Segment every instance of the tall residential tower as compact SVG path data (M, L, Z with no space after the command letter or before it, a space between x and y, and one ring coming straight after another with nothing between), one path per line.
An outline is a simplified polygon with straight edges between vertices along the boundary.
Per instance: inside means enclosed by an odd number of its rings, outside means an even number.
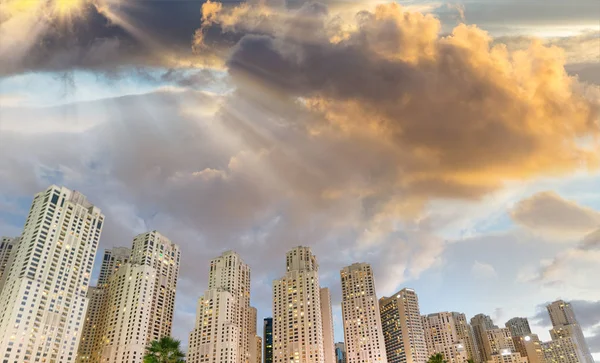
M356 263L341 269L342 299L342 318L344 329L344 339L347 363L387 363L386 348L382 330L381 320L372 269L370 265L365 263Z
M427 349L417 296L414 290L405 288L390 297L384 297L379 300L379 304L381 315L382 327L384 336L387 355L387 361L390 363L424 363L428 361Z
M324 350L323 325L321 306L321 291L319 280L317 259L311 252L310 247L296 247L286 253L286 272L283 278L273 281L273 359L275 363L324 363Z
M95 254L97 249L104 220L100 210L89 202L84 195L63 187L52 186L35 196L12 262L5 272L5 283L0 296L0 352L4 353L3 361L24 363L31 362L57 362L66 363L75 362L88 302L87 294Z
M250 268L241 258L238 254L232 251L228 251L211 261L210 267L208 288L198 301L195 326L189 336L189 346L187 362L192 363L249 363L251 353L249 337L252 329L256 331L256 321L252 325L250 321L252 316L256 319L256 312L250 308Z

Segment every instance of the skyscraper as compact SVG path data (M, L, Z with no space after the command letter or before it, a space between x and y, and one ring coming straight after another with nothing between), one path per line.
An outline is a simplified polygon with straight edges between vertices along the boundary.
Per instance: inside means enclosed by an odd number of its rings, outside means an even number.
M323 328L320 298L320 289L317 259L311 252L310 247L296 247L286 253L286 272L283 278L273 281L273 359L275 363L288 363L292 361L296 363L324 363Z
M594 361L580 326L577 321L575 314L570 304L561 300L558 300L546 306L553 326L553 328L549 331L553 342L545 343L544 350L547 362L554 362L556 357L560 357L560 351L571 351L575 352L576 358L580 363L593 363Z
M95 254L97 249L104 220L100 210L89 202L81 193L62 187L53 186L35 195L22 235L9 268L5 271L6 277L0 298L0 352L4 353L3 360L10 362L57 362L66 363L75 362L88 302L87 293Z
M527 318L515 317L506 322L505 326L509 329L513 338L516 337L525 336L531 334L531 330Z
M491 329L485 330L484 340L483 347L483 354L486 358L486 362L487 361L493 360L495 355L501 355L505 356L517 352L509 330L508 328L498 328L496 329Z
M16 237L12 238L8 237L2 237L0 241L0 292L2 287L2 277L5 270L9 267L8 265L13 251L16 251L16 247L19 241L20 237Z
M273 363L273 318L269 317L264 319L263 324L263 355L264 363Z
M356 263L341 269L342 299L342 318L344 329L344 340L346 351L346 363L365 363L386 362L386 347L383 335L378 303L372 269L370 265L365 263Z
M103 328L102 324L104 319L103 315L106 301L106 288L110 277L122 266L129 260L131 252L130 248L120 247L105 250L102 261L98 282L96 287L89 287L87 295L89 302L88 307L83 328L82 336L78 350L77 362L100 362L101 353Z
M180 262L180 254L178 246L156 231L151 231L139 235L134 238L131 252L128 256L129 249L120 247L105 251L99 284L92 292L91 301L95 303L95 316L90 315L85 328L86 340L89 332L90 340L81 345L79 362L88 362L119 363L124 362L141 363L147 345L152 341L170 335L174 309L175 292Z
M251 327L250 321L252 314L256 320L256 312L250 310L250 268L241 258L238 254L232 251L228 251L211 261L210 267L208 288L198 301L195 326L189 336L189 347L187 361L191 363L247 363L250 359L250 344L249 339ZM254 322L254 331L257 323Z
M528 335L513 337L513 341L516 349L522 356L527 358L528 363L545 363L546 361L544 355L542 344L539 338L536 334L530 334Z
M100 327L103 331L96 350L100 352L101 360L97 361L92 353L93 362L122 363L120 362L142 363L145 350L149 342L156 339L152 328L158 326L151 321L155 316L153 309L156 304L153 298L158 295L154 292L161 287L156 282L157 269L145 264L137 264L127 263L113 273L106 288L106 299L102 307Z
M346 363L346 359L345 344L344 342L339 342L335 344L336 363Z
M114 248L105 250L103 257L97 285L100 286L106 285L110 276L120 268L121 266L129 261L131 254L131 249L126 247L114 247Z
M323 331L323 343L324 359L324 363L335 363L335 351L334 336L333 319L331 303L331 299L330 292L328 288L320 288L320 306L322 315Z
M379 303L382 326L385 342L388 363L423 363L428 360L427 349L417 296L414 290L405 288L390 297L380 298Z
M249 325L248 334L248 338L250 343L249 352L249 363L262 363L262 340L257 334L257 309L253 307L249 307L248 312L249 320L248 327Z
M473 360L474 363L481 363L481 358L471 325L467 321L465 314L456 312L452 312L456 328L457 333L460 340L464 343L468 358Z
M144 265L152 267L156 269L155 278L155 285L152 300L152 311L153 317L151 317L149 330L150 334L148 341L157 340L165 336L170 336L172 331L172 324L174 312L176 290L181 258L179 246L175 244L157 231L152 231L140 234L134 238L130 260L132 265Z
M493 322L491 318L487 315L481 314L476 314L470 321L473 331L475 339L475 342L478 348L481 361L485 362L491 359L491 357L487 356L484 348L487 337L485 331L492 329L499 329Z
M459 363L466 362L468 358L468 354L464 343L459 336L456 322L452 313L446 312L441 312L437 313L431 314L422 317L425 336L429 356L439 353L443 355L445 361L449 363Z

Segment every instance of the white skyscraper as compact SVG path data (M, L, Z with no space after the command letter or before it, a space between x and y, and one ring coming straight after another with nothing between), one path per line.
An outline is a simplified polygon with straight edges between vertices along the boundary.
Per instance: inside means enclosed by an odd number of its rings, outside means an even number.
M370 265L365 263L356 263L341 269L342 299L342 317L344 329L344 340L346 351L346 363L386 363L386 348L382 328L372 269Z
M467 361L468 355L465 342L460 338L457 327L453 314L448 312L441 312L427 315L422 317L426 343L428 350L428 356L440 353L444 356L444 360L449 363L461 363Z
M120 268L111 276L105 292L106 298L101 315L102 322L100 323L103 333L100 342L101 360L98 362L115 363L129 362L134 363L142 363L145 350L151 340L155 339L150 327L157 326L152 324L154 303L153 299L156 289L160 287L155 283L156 269L147 265L135 265L128 263Z
M593 363L594 361L580 326L577 321L575 314L570 304L561 300L558 300L548 305L547 308L553 327L550 331L552 342L545 343L545 348L546 360L549 362L554 362L555 352L567 349L566 350L575 352L577 361L581 363Z
M249 361L251 353L250 344L259 344L255 341L250 342L251 329L256 331L256 310L250 307L250 269L235 251L228 251L211 261L208 289L198 300L195 326L189 336L189 344L187 362L194 363L245 363ZM251 323L250 319L254 319L254 323Z
M91 353L82 354L81 361L112 363L142 363L145 349L150 342L171 335L175 296L180 260L179 247L157 231L150 231L134 237L130 258L127 257L127 249L120 248L109 251L105 256L107 263L103 263L105 282L97 288L99 311L96 318L96 331L90 348Z
M286 272L284 277L273 282L273 363L324 363L323 329L320 295L320 290L317 260L308 247L297 247L286 253Z
M80 344L78 350L77 362L99 362L102 352L102 344L103 324L106 319L105 314L109 308L105 307L107 294L107 287L109 279L116 271L129 261L131 249L123 247L118 247L105 250L103 257L97 286L89 288L87 295L89 302L84 325Z
M180 261L181 255L179 247L157 231L151 231L139 235L134 238L133 243L130 261L131 265L145 265L156 268L154 294L152 298L152 311L153 316L150 320L150 325L149 329L150 335L148 341L157 340L165 336L170 336L172 331L172 324L174 313L176 289L180 265Z
M99 209L87 201L84 195L63 187L52 186L35 196L12 262L7 270L5 283L0 296L0 350L3 360L10 363L47 362L66 363L75 361L88 303L87 295L94 258L100 238L104 217Z
M329 288L321 288L320 293L320 299L321 309L323 328L323 339L324 363L335 363L335 347L334 336L333 319L331 303L331 298Z
M387 361L390 363L424 363L428 361L427 349L417 296L414 290L410 289L403 289L392 296L381 298L379 302L382 326L386 347Z

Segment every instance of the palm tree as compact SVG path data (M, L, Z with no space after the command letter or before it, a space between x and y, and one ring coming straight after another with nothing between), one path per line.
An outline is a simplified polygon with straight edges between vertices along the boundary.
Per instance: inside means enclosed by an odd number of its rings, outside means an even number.
M179 341L167 336L158 340L152 341L146 349L146 354L144 357L144 363L183 363L185 355L180 349L180 341Z
M467 359L467 363L474 363L474 360L472 359Z
M438 353L433 355L429 358L428 363L447 363L444 359L443 355L440 353Z

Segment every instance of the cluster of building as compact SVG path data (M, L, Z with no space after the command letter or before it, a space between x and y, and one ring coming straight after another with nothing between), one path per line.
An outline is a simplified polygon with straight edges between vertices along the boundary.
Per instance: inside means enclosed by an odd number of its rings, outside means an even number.
M195 363L426 363L431 355L441 353L447 363L594 363L570 304L559 300L547 306L552 323L551 341L543 342L531 331L526 318L515 318L508 321L505 328L497 327L489 316L480 314L468 320L463 313L449 312L421 315L417 294L412 289L403 289L388 297L377 298L372 267L364 263L353 264L340 270L344 343L335 343L330 290L320 285L318 261L308 247L297 247L287 252L285 270L281 278L273 281L272 316L263 320L263 337L257 334L257 310L250 305L250 268L236 252L228 251L210 261L208 288L198 300L194 329L190 332L186 362ZM90 286L92 269L104 221L101 211L81 194L63 187L52 186L35 196L21 236L14 238L2 238L0 245L0 362L5 363L58 363L81 362L141 363L147 346L152 341L171 334L176 290L181 254L178 246L155 230L134 237L131 247L117 247L104 251L97 286Z

